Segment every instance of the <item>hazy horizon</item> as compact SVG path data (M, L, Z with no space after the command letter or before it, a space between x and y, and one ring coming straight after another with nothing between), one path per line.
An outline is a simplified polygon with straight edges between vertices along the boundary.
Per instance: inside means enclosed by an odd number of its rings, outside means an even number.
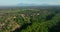
M60 5L60 0L0 0L0 6L12 6L20 4L30 4L41 5L45 5L43 4L48 5Z

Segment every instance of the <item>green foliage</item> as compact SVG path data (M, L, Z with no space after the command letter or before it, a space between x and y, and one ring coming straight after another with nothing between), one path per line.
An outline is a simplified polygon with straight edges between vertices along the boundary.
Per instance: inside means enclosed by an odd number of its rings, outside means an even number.
M0 12L4 14L0 14L0 32L60 32L60 25L59 27L60 23L59 25L60 21L60 11L59 13L60 9L56 8L58 9L50 8L46 9L45 7L45 9L41 8L42 9L38 8L40 9L36 8L29 8L31 9L27 8L28 9L21 8L23 9L17 8L19 9L15 8L17 9L11 9L11 12L10 9L9 10L8 8L9 12L7 10L3 9L4 10ZM6 12L5 13L5 11L6 11ZM59 28L59 29L58 30L58 28Z

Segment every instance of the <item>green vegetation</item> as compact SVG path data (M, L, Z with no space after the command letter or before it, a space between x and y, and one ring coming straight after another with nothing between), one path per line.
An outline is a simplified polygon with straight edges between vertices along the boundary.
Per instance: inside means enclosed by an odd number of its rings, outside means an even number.
M55 8L51 7L52 8L18 8L12 9L14 8L4 9L0 9L0 32L60 32L60 9L59 8Z

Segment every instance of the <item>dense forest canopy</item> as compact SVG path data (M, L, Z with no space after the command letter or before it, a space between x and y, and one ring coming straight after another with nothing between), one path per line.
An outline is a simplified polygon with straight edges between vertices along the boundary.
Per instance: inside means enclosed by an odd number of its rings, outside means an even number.
M19 8L12 8L0 9L0 32L60 32L60 7L32 7L28 8L30 7L21 8L17 7Z

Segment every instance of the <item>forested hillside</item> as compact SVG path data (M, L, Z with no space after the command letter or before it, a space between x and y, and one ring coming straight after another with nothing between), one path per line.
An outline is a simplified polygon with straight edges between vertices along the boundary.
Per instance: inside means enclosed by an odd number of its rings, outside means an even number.
M16 9L12 8L4 9L0 9L0 32L60 32L60 8L58 7L47 7L43 8L14 8Z

